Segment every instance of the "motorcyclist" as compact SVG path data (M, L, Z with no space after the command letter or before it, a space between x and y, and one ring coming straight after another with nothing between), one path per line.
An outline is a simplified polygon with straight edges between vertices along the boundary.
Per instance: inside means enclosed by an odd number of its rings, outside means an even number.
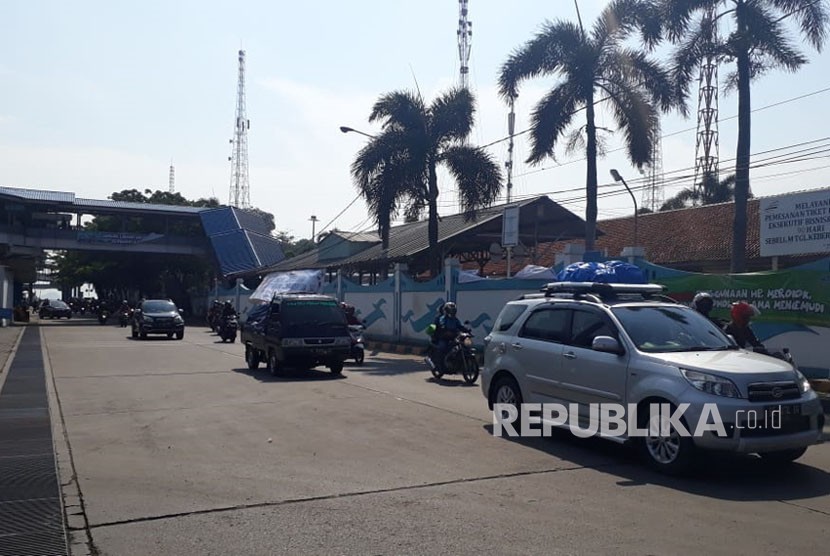
M457 305L453 302L447 302L443 307L443 315L439 316L434 337L436 341L435 351L437 360L433 362L439 370L443 370L445 357L450 343L462 332L469 332L469 329L463 325L457 317Z
M719 328L723 329L723 328L729 322L712 316L710 313L714 306L714 300L709 292L698 292L694 297L692 303L693 308L708 319Z
M761 315L759 310L754 306L744 301L733 303L731 310L731 320L723 330L734 338L739 347L744 348L755 348L762 351L765 349L763 344L758 340L750 326L750 322L753 317Z
M122 300L121 305L120 305L118 310L119 314L127 313L129 315L131 308L127 300Z
M227 300L224 304L222 308L221 315L224 319L230 317L236 317L237 313L231 301Z
M343 310L347 321L347 325L353 326L356 325L358 326L362 324L356 315L356 311L355 306L345 303L341 303L341 307Z

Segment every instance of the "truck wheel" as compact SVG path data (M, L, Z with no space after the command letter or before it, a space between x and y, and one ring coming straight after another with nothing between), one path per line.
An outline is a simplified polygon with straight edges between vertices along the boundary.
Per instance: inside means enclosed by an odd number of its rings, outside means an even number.
M249 346L246 346L245 358L249 370L254 370L258 369L260 362L260 353Z
M268 356L267 366L269 373L273 376L279 376L281 370L281 366L276 354L277 351L271 350Z

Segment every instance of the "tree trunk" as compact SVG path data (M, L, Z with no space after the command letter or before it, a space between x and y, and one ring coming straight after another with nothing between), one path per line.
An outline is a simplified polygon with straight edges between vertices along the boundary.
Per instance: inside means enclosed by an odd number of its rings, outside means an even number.
M428 210L428 239L429 243L428 254L431 278L437 277L441 270L440 254L438 250L438 214L437 204L438 192L436 168L434 162L430 161L428 173L428 191L429 195Z
M586 101L586 111L587 123L586 127L587 143L586 155L587 159L586 194L586 213L585 246L586 252L595 250L597 211L597 147L593 93Z
M745 271L745 257L747 230L747 202L749 191L750 140L751 132L750 75L750 61L748 52L742 48L737 57L738 83L738 132L735 177L733 235L731 259L731 272L738 273ZM744 25L739 21L739 33L744 32Z

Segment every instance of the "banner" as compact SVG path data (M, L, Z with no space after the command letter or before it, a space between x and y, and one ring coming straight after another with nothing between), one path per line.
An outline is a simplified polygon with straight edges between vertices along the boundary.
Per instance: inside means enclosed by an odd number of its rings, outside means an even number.
M794 268L775 272L734 275L685 274L661 277L658 282L667 286L669 295L679 301L690 302L696 292L705 291L711 293L715 303L712 315L728 319L731 304L738 301L745 301L754 304L762 313L755 321L784 322L797 324L830 327L830 273L826 270Z

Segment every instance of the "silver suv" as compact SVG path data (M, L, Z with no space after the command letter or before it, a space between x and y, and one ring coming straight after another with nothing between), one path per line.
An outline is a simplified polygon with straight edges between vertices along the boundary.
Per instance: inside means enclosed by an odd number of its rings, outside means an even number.
M809 445L819 442L825 420L820 402L803 375L789 363L773 357L739 349L731 338L701 314L662 295L664 287L654 284L642 285L579 283L551 283L541 293L526 295L505 305L485 342L482 390L492 410L494 404L508 404L520 409L523 403L557 404L578 410L578 423L602 425L603 415L596 404L622 404L640 426L641 438L630 434L602 435L620 442L637 441L647 464L664 472L678 472L688 467L697 448L759 454L772 462L790 462L803 455ZM675 426L657 431L648 427L660 413L659 406L674 411L684 406L681 424L693 432L702 417L709 423L714 405L723 427L721 431L707 430L698 436L678 434ZM544 412L532 420L547 426L564 426Z

